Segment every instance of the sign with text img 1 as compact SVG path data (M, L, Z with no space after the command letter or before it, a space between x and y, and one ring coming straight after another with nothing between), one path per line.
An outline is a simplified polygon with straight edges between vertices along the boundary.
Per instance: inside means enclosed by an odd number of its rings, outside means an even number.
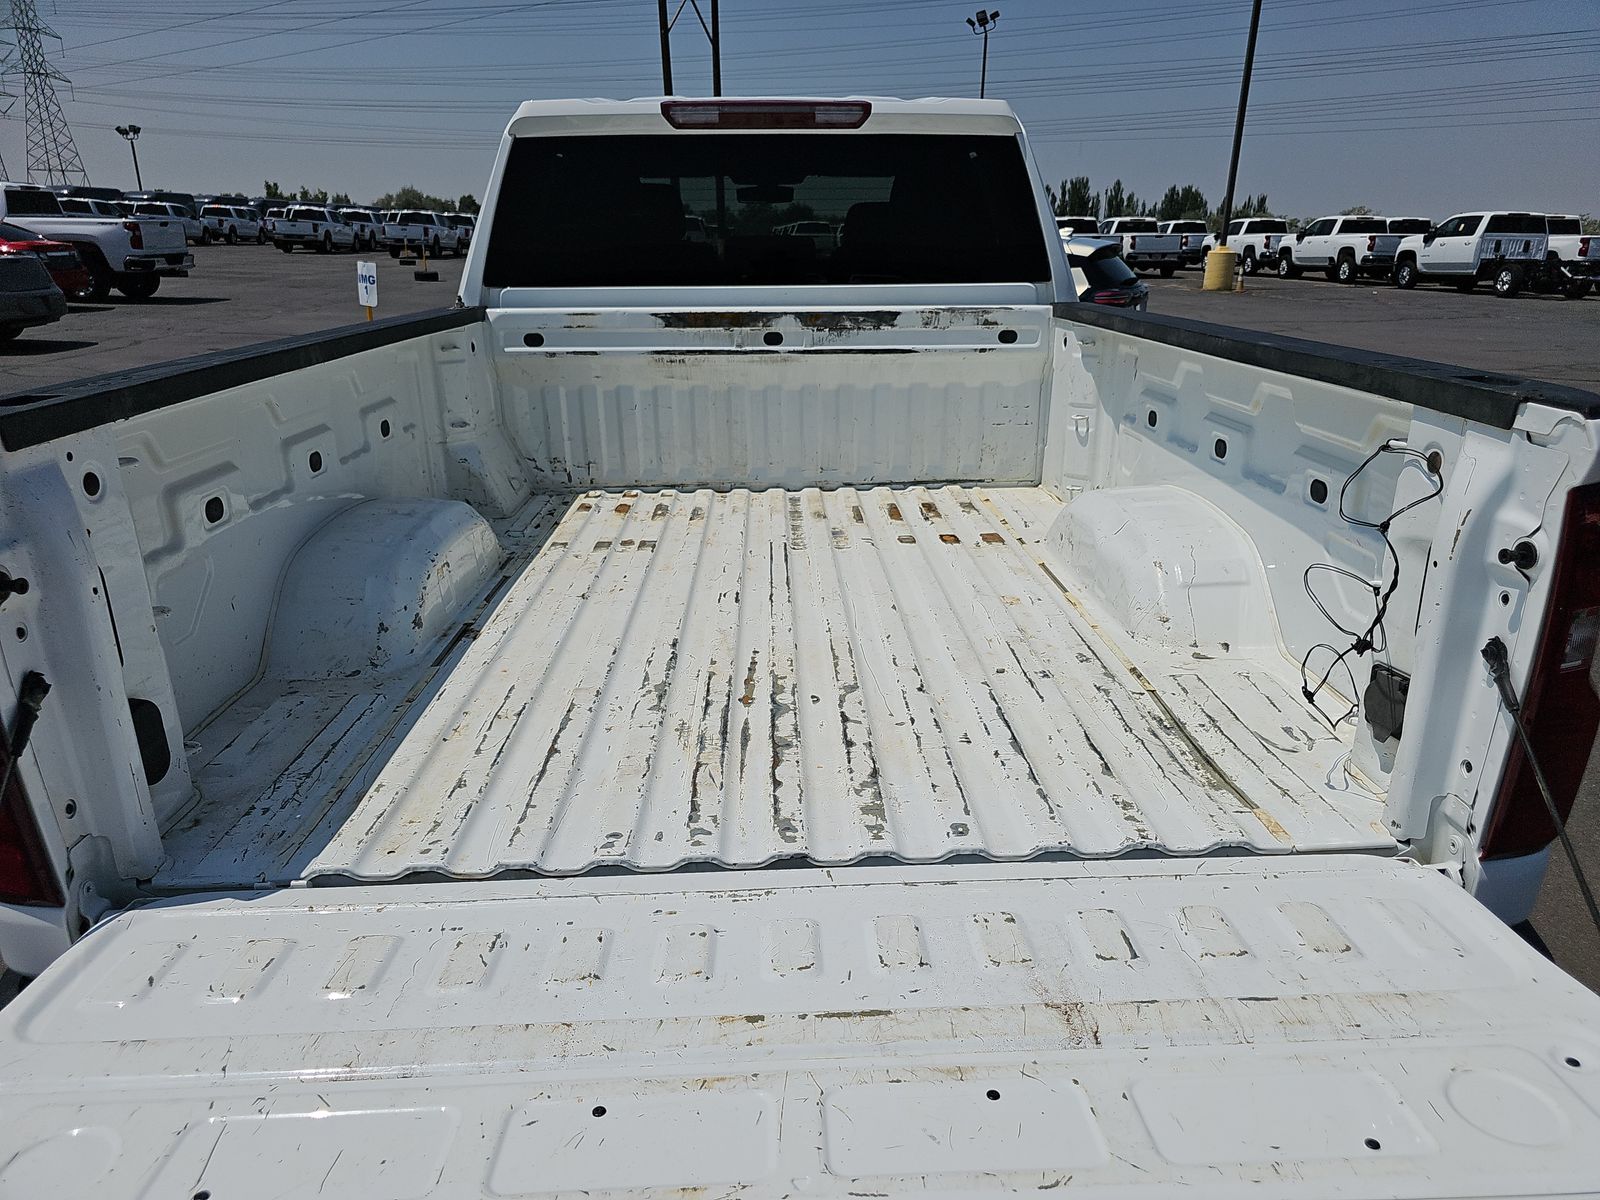
M371 308L378 307L378 292L377 269L375 262L357 261L356 266L358 294L358 304Z

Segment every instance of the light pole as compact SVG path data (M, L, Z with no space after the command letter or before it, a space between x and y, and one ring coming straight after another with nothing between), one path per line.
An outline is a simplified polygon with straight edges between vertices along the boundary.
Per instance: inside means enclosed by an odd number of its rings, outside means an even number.
M1218 245L1227 246L1228 228L1232 215L1235 185L1241 149L1262 4L1262 0L1254 0L1246 50L1227 185L1223 201L1221 229L1218 236Z
M135 169L137 190L142 191L142 179L137 158L136 141L141 132L141 127L134 124L116 127L116 132L129 143Z
M989 10L979 9L972 18L967 18L967 23L975 36L981 34L983 39L982 66L980 85L980 98L984 98L986 93L987 62L989 33L997 23L1000 16L999 10Z

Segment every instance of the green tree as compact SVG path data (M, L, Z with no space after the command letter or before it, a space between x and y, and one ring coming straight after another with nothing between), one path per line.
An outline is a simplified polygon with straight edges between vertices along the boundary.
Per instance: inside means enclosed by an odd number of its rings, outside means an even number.
M1357 216L1376 215L1376 210L1366 205L1355 205L1342 210L1339 215L1353 215Z
M1154 214L1163 221L1186 219L1191 220L1205 220L1209 215L1209 206L1203 193L1194 185L1174 186L1168 188Z
M264 181L264 197L268 199L287 199L279 184L272 181Z
M481 210L479 201L470 194L464 194L457 199L454 210L468 214L478 214Z
M1057 215L1086 216L1099 216L1100 197L1091 190L1089 176L1077 176L1062 181L1059 192L1049 188L1053 207Z
M1266 192L1255 196L1248 196L1237 206L1233 216L1239 218L1267 216L1271 215L1268 203L1268 198Z
M1126 215L1129 196L1122 181L1118 178L1106 190L1104 197L1104 215L1109 218Z

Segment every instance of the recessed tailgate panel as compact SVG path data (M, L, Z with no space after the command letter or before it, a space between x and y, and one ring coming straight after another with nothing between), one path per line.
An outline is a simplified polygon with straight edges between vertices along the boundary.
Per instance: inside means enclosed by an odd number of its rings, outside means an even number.
M459 1197L702 1188L751 1196L1007 1192L1057 1188L1107 1195L1468 1196L1581 1194L1594 1185L1600 1132L1600 1002L1532 952L1444 878L1402 862L1349 856L1281 860L855 868L288 891L150 908L118 918L86 939L1 1014L0 1195L217 1196Z

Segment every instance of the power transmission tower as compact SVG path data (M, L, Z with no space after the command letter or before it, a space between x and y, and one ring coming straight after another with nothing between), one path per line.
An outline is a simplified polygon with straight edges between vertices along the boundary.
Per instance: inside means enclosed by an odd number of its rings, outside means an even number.
M69 82L45 57L42 38L59 36L39 19L34 0L11 0L9 18L0 28L14 33L15 44L5 63L6 72L23 76L27 181L48 184L87 184L89 180L55 92L55 82Z

